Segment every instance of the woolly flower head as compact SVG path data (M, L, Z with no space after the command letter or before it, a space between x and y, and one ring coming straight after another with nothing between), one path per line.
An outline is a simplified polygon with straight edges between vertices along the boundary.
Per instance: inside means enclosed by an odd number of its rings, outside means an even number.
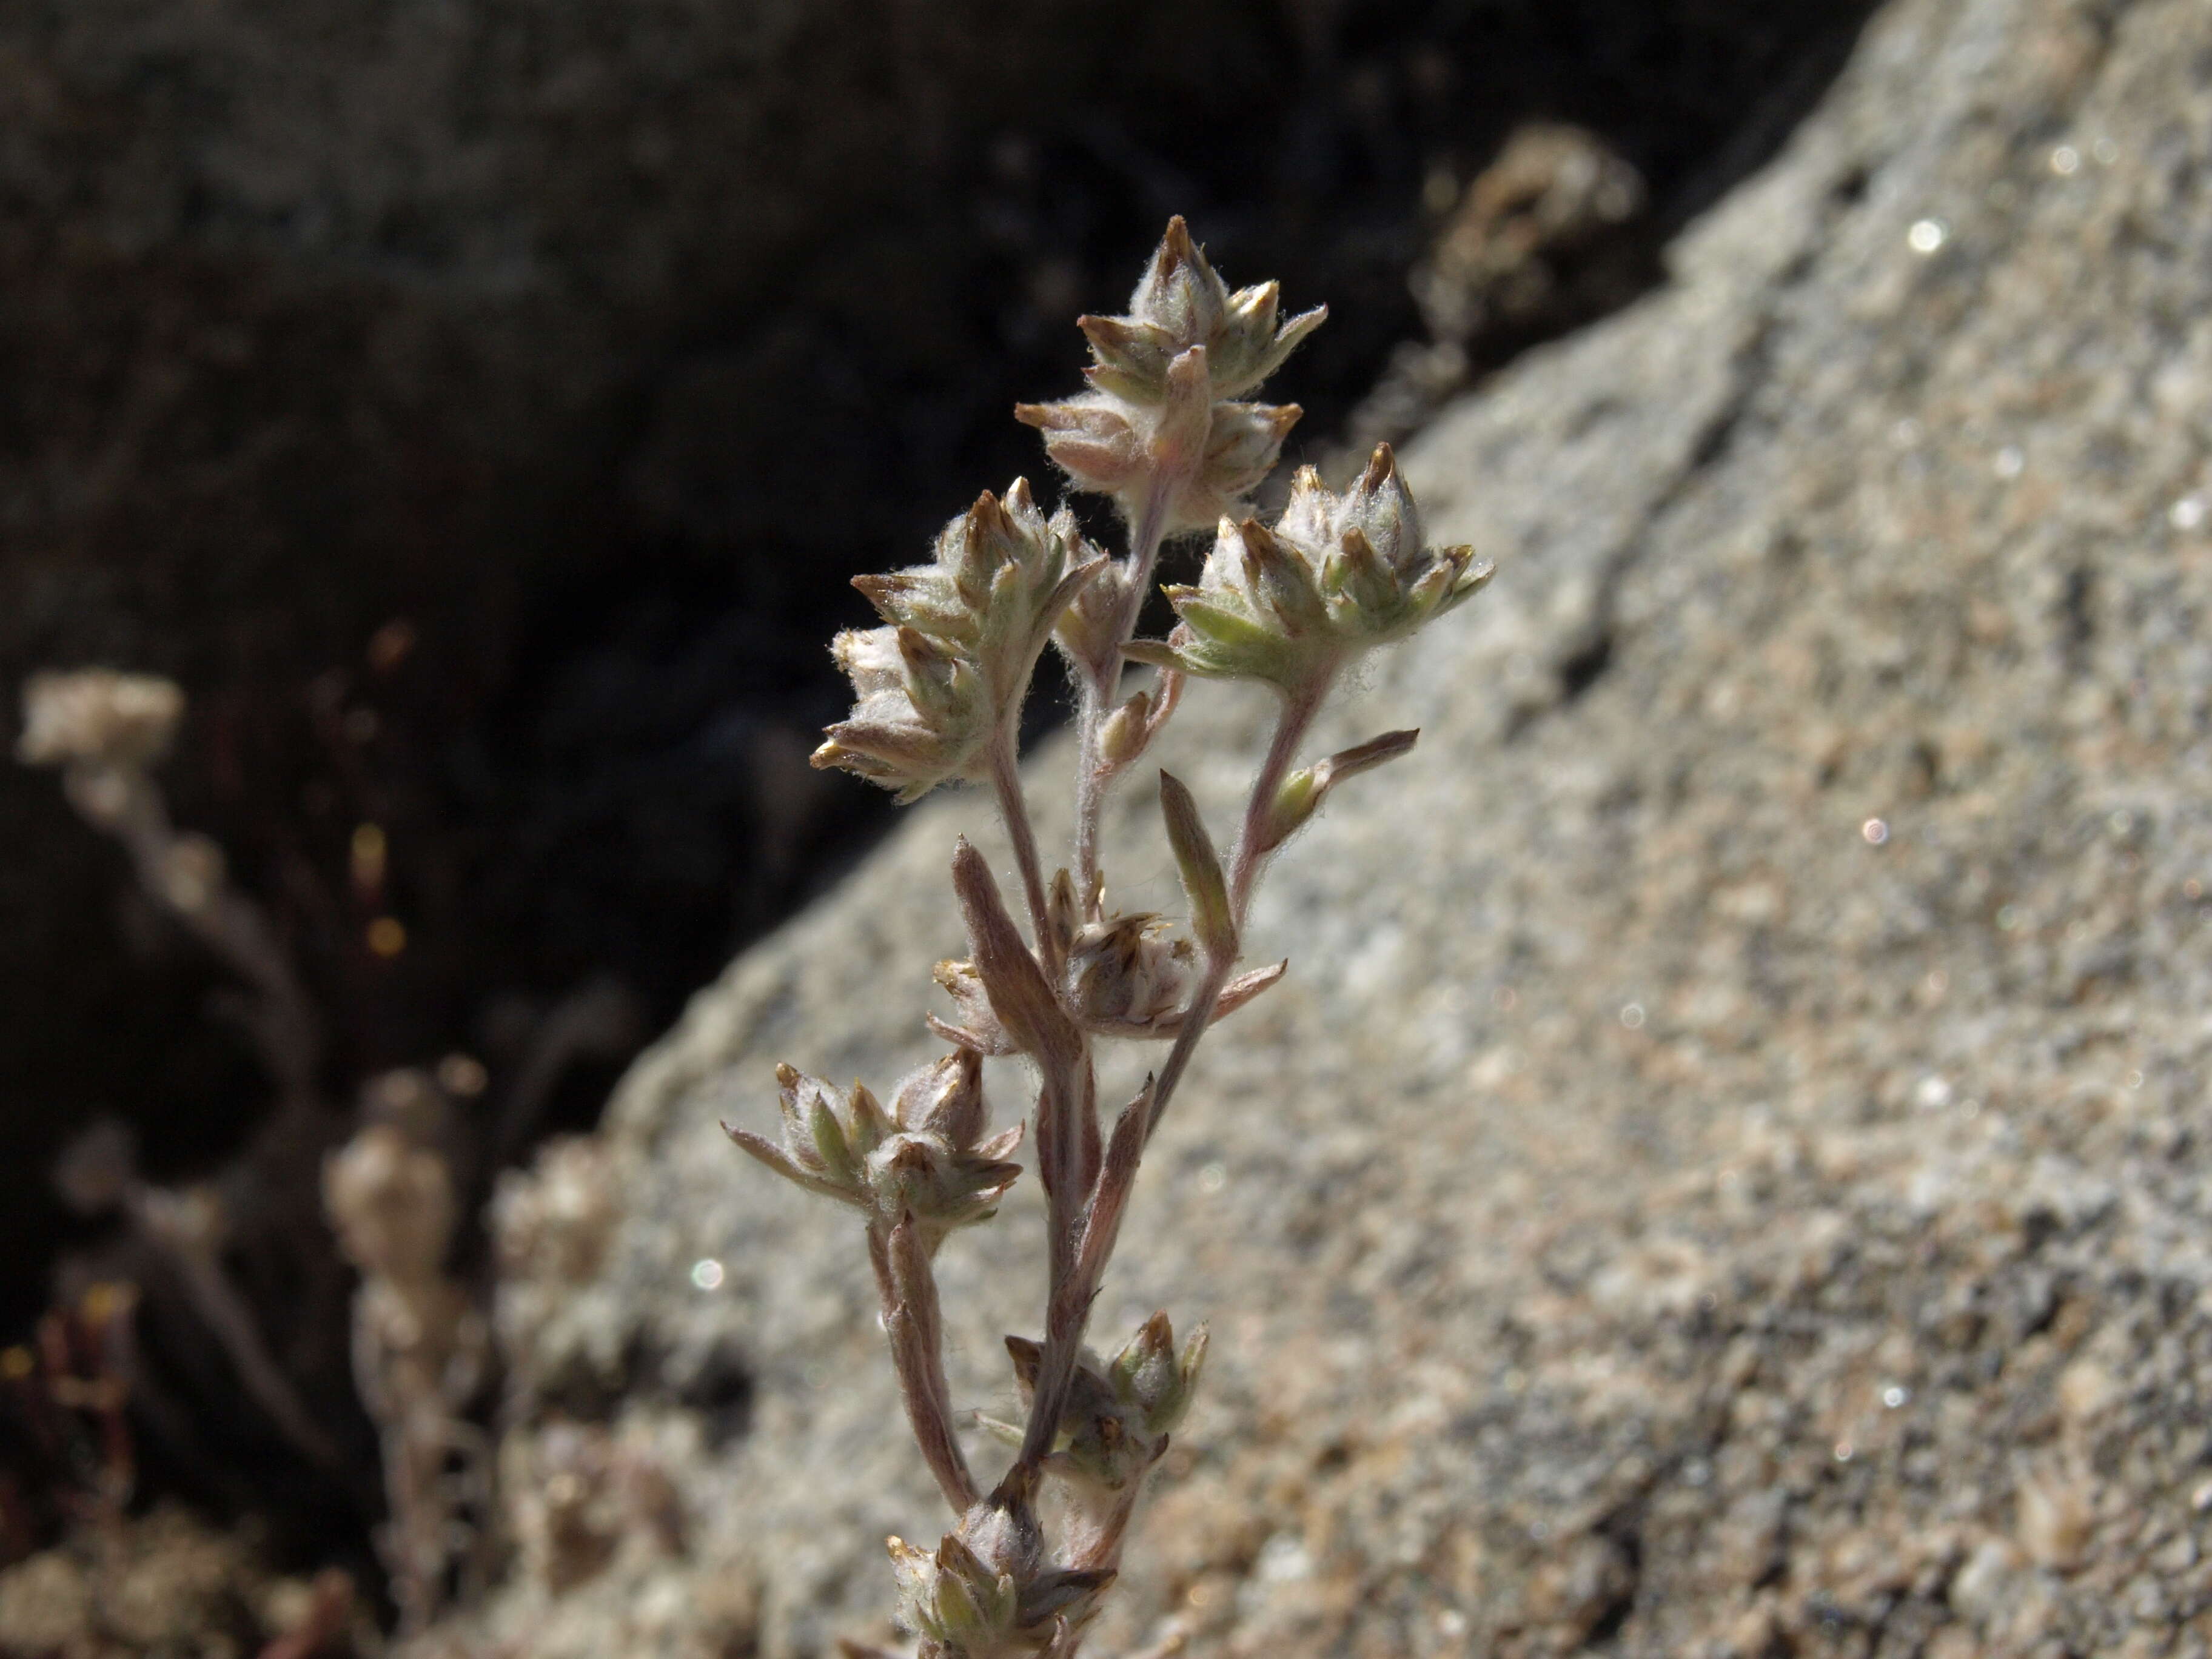
M1160 403L1167 398L1170 368L1193 346L1205 347L1212 397L1232 399L1253 390L1276 371L1301 342L1326 319L1326 306L1279 321L1279 284L1273 282L1231 292L1191 238L1182 216L1172 220L1131 297L1128 314L1119 317L1084 316L1079 319L1096 360L1085 374L1095 388L1139 403Z
M1326 316L1325 307L1280 321L1279 286L1273 283L1231 292L1177 218L1174 219L1131 298L1129 315L1079 319L1095 361L1085 370L1091 391L1056 403L1018 406L1017 417L1044 432L1047 453L1079 489L1111 496L1134 523L1158 499L1163 534L1206 526L1236 507L1273 471L1284 439L1302 412L1297 406L1237 401L1274 372Z
M1224 519L1197 586L1170 586L1167 591L1182 622L1166 643L1140 642L1128 648L1132 657L1205 677L1257 679L1289 692L1325 682L1356 653L1402 638L1470 597L1489 580L1493 568L1467 546L1431 548L1425 543L1418 510L1388 445L1382 445L1351 491L1331 493L1310 468L1300 470L1284 514L1273 527Z
M895 789L904 804L949 779L979 777L988 769L989 742L1018 708L1036 658L1066 605L1101 566L1065 511L1048 522L1036 506L1025 480L1017 479L1001 500L987 492L939 533L933 563L854 580L884 620L882 628L842 632L832 643L833 655L853 682L857 700L850 718L831 727L812 764L844 769Z

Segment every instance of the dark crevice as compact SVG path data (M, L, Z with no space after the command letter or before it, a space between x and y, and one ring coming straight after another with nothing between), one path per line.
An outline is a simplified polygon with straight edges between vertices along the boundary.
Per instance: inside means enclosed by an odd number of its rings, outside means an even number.
M2077 676L2087 670L2090 648L2095 635L2093 606L2094 575L2087 566L2077 566L2066 574L2061 601L2061 647L2068 673Z
M1653 541L1670 512L1694 484L1728 455L1769 375L1771 339L1790 291L1808 278L1820 246L1814 238L1778 273L1760 315L1731 365L1731 392L1691 444L1680 469L1644 511L1638 532L1602 562L1595 582L1591 613L1582 631L1553 665L1557 694L1547 704L1516 706L1505 720L1501 740L1517 741L1546 714L1557 712L1581 699L1614 663L1620 641L1614 617L1620 588Z
M1613 658L1614 635L1610 624L1602 627L1559 663L1557 670L1559 687L1559 701L1562 705L1571 703L1583 695L1606 671Z

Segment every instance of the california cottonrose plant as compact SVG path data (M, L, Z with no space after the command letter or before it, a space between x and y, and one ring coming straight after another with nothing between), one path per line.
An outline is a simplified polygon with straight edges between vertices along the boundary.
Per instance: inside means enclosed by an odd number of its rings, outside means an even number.
M1015 921L984 858L962 839L951 866L970 957L939 966L954 1017L929 1020L952 1052L898 1083L888 1103L781 1066L781 1139L729 1128L736 1144L784 1177L858 1212L878 1288L892 1360L917 1443L955 1518L933 1549L890 1541L901 1620L927 1659L1074 1655L1114 1577L1141 1485L1190 1406L1206 1345L1203 1328L1178 1347L1165 1314L1154 1315L1109 1359L1085 1346L1086 1322L1143 1158L1207 1026L1275 983L1284 963L1237 975L1245 913L1264 864L1346 778L1409 751L1417 734L1397 731L1302 768L1297 757L1318 709L1364 652L1404 637L1474 594L1491 574L1468 547L1432 548L1388 447L1340 495L1304 469L1272 526L1249 515L1246 499L1273 468L1298 408L1245 401L1326 316L1322 307L1283 320L1275 283L1231 292L1175 219L1121 317L1079 319L1094 356L1083 394L1018 410L1076 489L1109 496L1127 526L1128 550L1112 557L1086 540L1065 507L1048 519L1022 479L950 522L929 564L856 580L883 625L841 634L832 647L858 699L812 758L878 781L908 803L951 779L989 785L1019 865L1028 932ZM1016 1448L1001 1479L980 1484L955 1433L932 1259L952 1231L990 1219L1021 1169L1012 1159L1024 1126L992 1133L981 1079L983 1057L1024 1055L1038 1079L1031 1133L1048 1218L1043 1340L1006 1339L1026 1422L994 1425ZM1110 907L1097 844L1106 793L1163 729L1190 677L1259 681L1277 694L1276 725L1225 861L1182 784L1161 772L1159 798L1189 910L1187 935L1158 916ZM1035 665L1048 641L1061 653L1078 691L1074 834L1068 864L1048 878L1016 769L1019 715ZM1180 620L1164 641L1132 638L1165 538L1211 527L1216 537L1197 585L1165 589ZM1102 1122L1095 1056L1107 1040L1168 1042L1165 1059L1109 1126ZM1124 697L1128 661L1156 670L1152 684ZM1036 1502L1045 1482L1060 1488L1048 1532Z

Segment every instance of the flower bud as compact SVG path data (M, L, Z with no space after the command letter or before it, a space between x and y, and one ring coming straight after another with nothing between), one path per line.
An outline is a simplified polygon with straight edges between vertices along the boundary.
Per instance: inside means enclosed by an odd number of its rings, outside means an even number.
M1088 1350L1079 1358L1047 1468L1077 1486L1116 1492L1146 1472L1167 1449L1168 1437L1181 1425L1193 1401L1208 1342L1204 1327L1177 1353L1170 1322L1162 1312L1152 1316L1111 1362L1102 1363ZM1006 1340L1023 1404L1030 1405L1043 1352L1035 1342L1009 1335Z
M1133 523L1141 516L1158 480L1166 480L1163 534L1203 528L1238 508L1279 461L1281 445L1303 413L1301 406L1210 401L1201 351L1194 349L1177 362L1167 383L1165 400L1156 409L1127 405L1098 392L1048 404L1017 406L1016 417L1043 431L1047 453L1078 489L1110 496Z
M981 1659L1009 1651L1018 1612L1019 1586L1012 1572L994 1572L955 1535L947 1535L934 1553L916 1548L895 1536L888 1540L898 1593L899 1623L926 1640L940 1644L964 1659Z
M951 1231L992 1218L1006 1192L1020 1173L1020 1165L975 1151L956 1150L938 1135L901 1133L886 1142L869 1158L866 1178L879 1217L912 1217L926 1254L932 1255ZM1022 1132L1018 1124L998 1139L997 1145L1010 1152Z
M1291 774L1278 790L1261 825L1260 850L1266 852L1280 846L1316 812L1336 784L1352 775L1371 769L1410 751L1419 736L1417 729L1391 732Z
M723 1128L740 1147L772 1169L802 1185L861 1207L867 1206L860 1179L863 1164L893 1127L866 1087L855 1083L850 1096L841 1099L833 1085L781 1064L776 1068L783 1124L781 1145L725 1124Z
M894 1092L891 1113L901 1129L939 1136L955 1147L971 1146L984 1127L987 1109L982 1091L980 1058L970 1051L961 1050L908 1074Z
M1204 528L1237 507L1273 468L1299 409L1237 401L1259 386L1327 316L1322 307L1282 323L1276 283L1230 293L1178 218L1172 221L1123 317L1080 319L1095 361L1085 372L1091 391L1057 403L1018 406L1016 417L1044 431L1048 454L1079 489L1111 496L1133 525L1157 502L1164 511L1163 533Z
M1012 1479L988 1498L971 1507L934 1552L923 1551L895 1537L888 1541L899 1589L899 1622L951 1659L1008 1659L1046 1648L1060 1626L1079 1626L1094 1615L1097 1598L1115 1577L1109 1571L1073 1571L1053 1566L1045 1559L1042 1534L1031 1507L1034 1477Z
M1106 719L1100 730L1099 751L1103 761L1117 768L1127 764L1141 754L1146 734L1146 717L1149 708L1147 695L1140 691Z
M1127 629L1137 597L1133 592L1132 574L1126 563L1111 562L1078 594L1063 612L1055 629L1054 642L1071 665L1094 680L1103 680L1120 663L1120 647Z
M1109 1365L1108 1375L1116 1398L1148 1434L1166 1435L1180 1425L1194 1398L1209 1342L1209 1332L1203 1325L1177 1354L1168 1316L1160 1311L1149 1319Z

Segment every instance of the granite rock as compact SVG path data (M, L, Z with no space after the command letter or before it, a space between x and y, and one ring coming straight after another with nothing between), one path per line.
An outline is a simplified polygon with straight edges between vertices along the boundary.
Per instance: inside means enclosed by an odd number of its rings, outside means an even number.
M2199 1654L2210 1631L2212 1195L2202 1171L2212 1006L2212 15L2196 0L1893 0L1785 151L1679 239L1666 289L1451 406L1407 457L1441 538L1475 540L1502 573L1471 610L1377 665L1320 741L1419 725L1416 757L1346 789L1279 862L1254 912L1253 951L1291 958L1287 981L1212 1036L1153 1152L1097 1322L1113 1334L1158 1306L1215 1333L1206 1393L1148 1503L1100 1651L1186 1631L1200 1653ZM520 1571L473 1630L540 1656L623 1651L806 1653L883 1626L884 1533L933 1537L941 1520L901 1425L851 1222L737 1158L715 1121L770 1120L775 1061L880 1088L925 1056L929 964L959 945L944 866L955 833L983 834L981 797L933 800L837 891L737 963L627 1079L598 1140L559 1174L598 1184L564 1210L519 1181L508 1201L538 1219L501 1293L519 1395L510 1463L581 1426L652 1462L682 1523L561 1592ZM988 1407L1010 1393L998 1335L1036 1327L1037 1195L1024 1183L997 1224L954 1240L942 1259L955 1395ZM1262 731L1259 702L1195 687L1164 757L1224 818ZM1125 901L1170 901L1173 872L1140 789L1119 799L1108 866ZM590 1216L586 1249L546 1231L570 1211ZM1019 1109L1019 1075L998 1070L997 1111Z

